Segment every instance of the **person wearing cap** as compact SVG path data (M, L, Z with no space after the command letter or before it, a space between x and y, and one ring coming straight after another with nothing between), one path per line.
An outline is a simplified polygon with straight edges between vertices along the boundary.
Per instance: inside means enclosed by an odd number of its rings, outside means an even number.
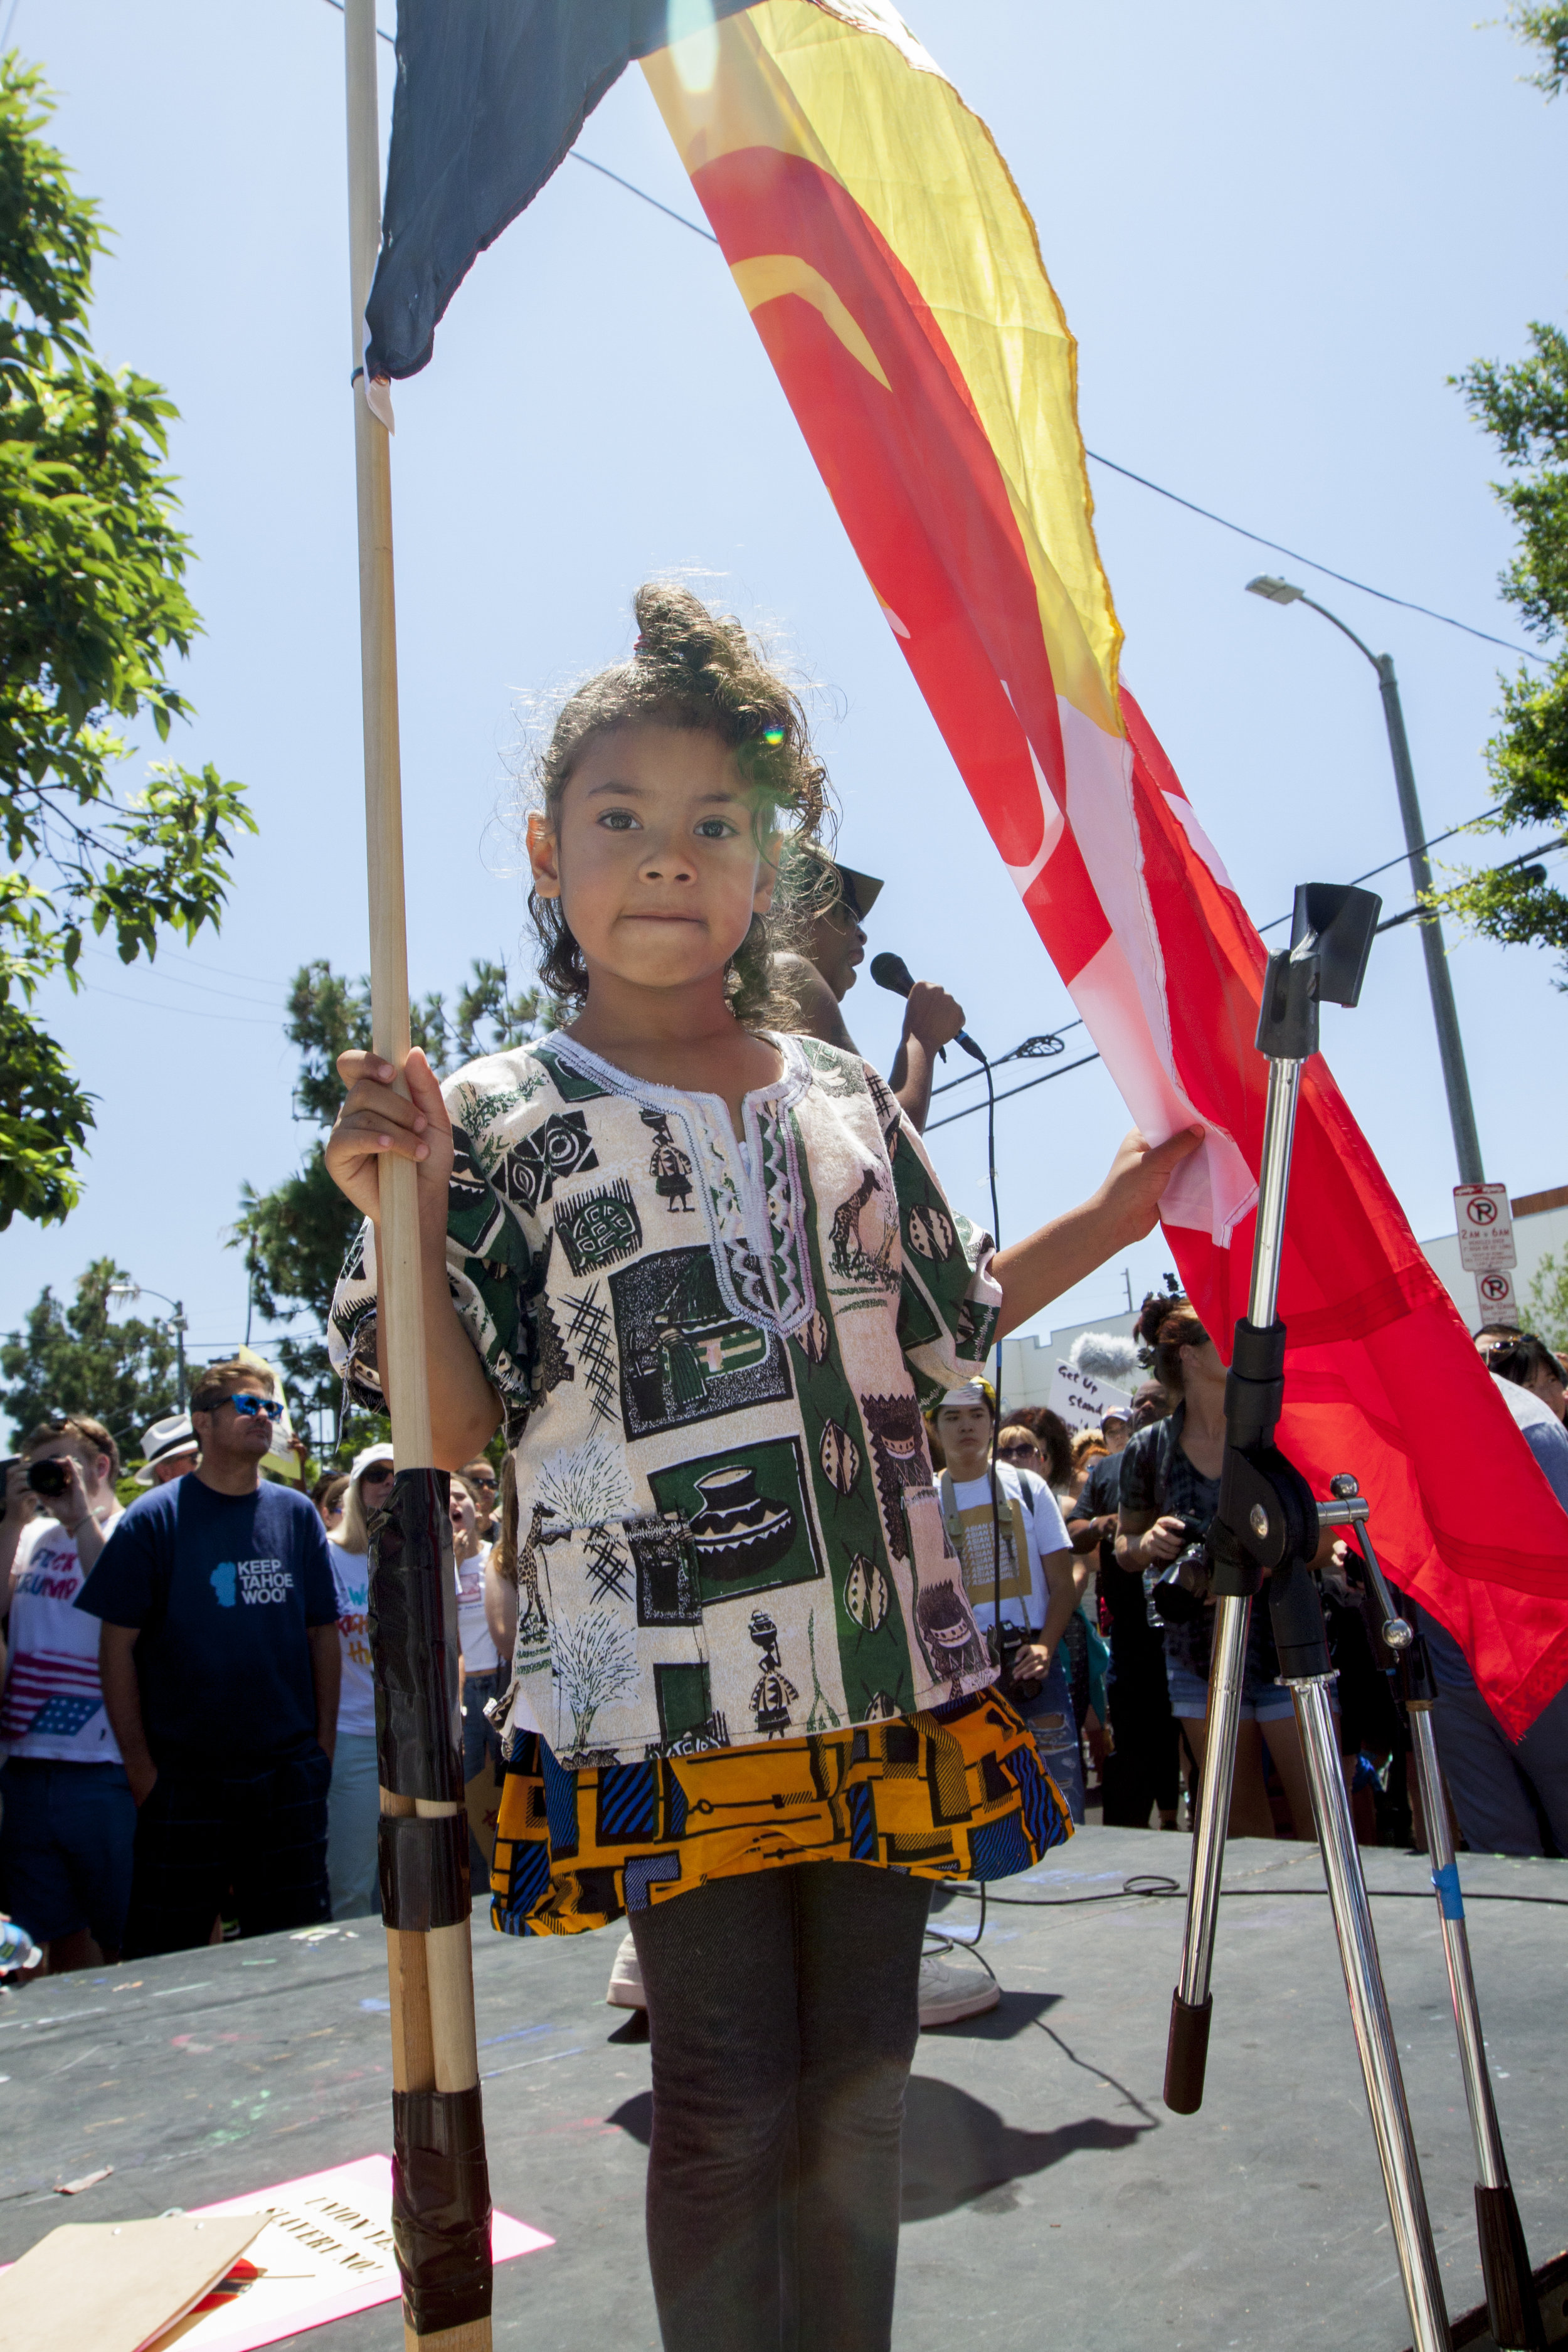
M796 1004L800 1032L852 1053L858 1053L839 1010L863 961L867 943L865 922L884 883L837 863L828 866L837 891L812 920L805 954L781 954L774 959L774 977ZM963 1010L954 998L935 983L917 981L908 997L901 1037L889 1079L889 1087L918 1133L923 1130L929 1110L937 1055L964 1026Z
M325 1531L307 1495L259 1475L283 1408L267 1368L237 1360L209 1367L199 1376L190 1410L202 1456L196 1470L137 1499L105 1543L75 1605L100 1622L99 1659L105 1703L138 1809L124 1957L139 1958L207 1944L218 1918L237 1916L242 1936L309 1927L330 1918L326 1814L341 1678L338 1607Z
M143 1465L136 1475L136 1485L144 1488L161 1486L195 1469L200 1450L188 1412L163 1417L149 1425L142 1436Z

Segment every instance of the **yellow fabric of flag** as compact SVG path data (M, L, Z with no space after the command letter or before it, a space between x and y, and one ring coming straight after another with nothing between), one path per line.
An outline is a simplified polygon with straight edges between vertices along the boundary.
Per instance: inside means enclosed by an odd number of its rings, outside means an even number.
M1092 505L1077 419L1077 349L1045 268L1034 224L990 133L892 10L869 0L771 0L693 34L644 61L643 69L700 196L720 160L762 150L798 159L837 181L910 278L951 354L978 425L996 460L1036 586L1041 624L1057 691L1096 725L1120 736L1115 677L1121 635L1092 529ZM815 304L847 348L886 381L867 321L857 318L852 289L829 283L814 258L791 250L760 257L732 253L721 205L710 213L751 310L793 293Z

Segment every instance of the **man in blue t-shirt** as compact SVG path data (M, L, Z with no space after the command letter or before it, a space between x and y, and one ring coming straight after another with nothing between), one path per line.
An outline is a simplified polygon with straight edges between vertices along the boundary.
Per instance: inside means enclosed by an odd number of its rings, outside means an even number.
M202 1453L197 1469L138 1500L114 1528L76 1603L100 1622L100 1663L104 1698L138 1809L131 1906L122 1950L130 1959L206 1944L216 1920L232 1907L243 1936L313 1925L331 1916L326 1861L327 1804L341 1671L335 1588L321 1518L305 1496L259 1478L279 1408L266 1374L236 1361L208 1368L193 1398L192 1419Z

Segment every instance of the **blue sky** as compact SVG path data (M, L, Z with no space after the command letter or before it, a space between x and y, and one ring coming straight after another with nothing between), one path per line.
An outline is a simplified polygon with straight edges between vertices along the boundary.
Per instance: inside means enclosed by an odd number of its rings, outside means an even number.
M1498 467L1446 378L1478 355L1518 355L1529 320L1563 314L1562 112L1521 82L1528 56L1464 0L1213 0L1201 10L1028 0L910 0L909 22L994 131L1037 222L1044 254L1080 345L1082 420L1089 447L1345 572L1517 640L1495 583L1510 540L1487 485ZM357 974L366 958L340 16L324 0L166 0L135 12L107 0L17 0L11 37L61 95L55 136L117 233L94 310L99 352L162 380L183 411L173 442L206 632L180 680L200 713L174 751L247 781L262 831L240 849L224 931L129 971L92 953L82 994L47 1008L100 1109L82 1204L62 1229L15 1223L0 1245L0 1332L102 1253L187 1303L196 1354L242 1335L246 1277L224 1239L242 1182L275 1183L302 1150L280 1005L291 972L315 956ZM716 249L595 174L569 163L460 289L426 374L398 391L394 466L413 986L452 988L476 954L526 963L516 849L506 818L533 698L626 651L636 583L679 566L772 636L807 681L841 807L847 860L888 877L872 937L961 994L973 1032L994 1052L1073 1014L872 601ZM1325 623L1241 593L1260 569L1293 576L1398 664L1428 831L1471 817L1488 802L1482 756L1504 653L1303 571L1097 467L1098 530L1127 637L1125 670L1258 921L1286 912L1298 879L1346 878L1396 855L1402 840L1373 676ZM1568 1179L1568 1100L1557 1084L1567 1012L1546 956L1456 941L1451 957L1489 1175L1528 1192ZM1415 928L1379 941L1360 1011L1325 1019L1325 1050L1420 1234L1451 1227L1452 1153ZM1127 1119L1098 1064L1037 1088L998 1115L1002 1224L1015 1236L1092 1188ZM691 217L696 203L635 70L589 121L581 149ZM936 1161L959 1206L985 1214L984 1119L973 1117L934 1137ZM845 1008L860 1046L886 1067L900 1008L863 979ZM1047 1320L1108 1312L1123 1303L1120 1265L1082 1285ZM1137 1291L1168 1262L1157 1236L1127 1261ZM1409 902L1397 868L1383 883L1391 911Z

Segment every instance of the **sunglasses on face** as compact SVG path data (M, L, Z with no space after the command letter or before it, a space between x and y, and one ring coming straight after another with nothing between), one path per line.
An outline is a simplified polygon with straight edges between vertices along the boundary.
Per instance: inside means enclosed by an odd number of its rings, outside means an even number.
M493 1491L496 1487L497 1482L493 1476L480 1476L476 1475L470 1476L470 1483L476 1485L487 1487Z
M282 1406L264 1397L251 1393L239 1393L226 1399L239 1417L247 1419L264 1419L269 1422L276 1420L281 1412Z
M381 1464L369 1466L362 1475L361 1486L388 1483L395 1476L395 1465L388 1464Z
M1026 1459L1038 1453L1038 1446L1032 1444L1027 1445L1016 1444L998 1448L999 1458L1011 1461Z

